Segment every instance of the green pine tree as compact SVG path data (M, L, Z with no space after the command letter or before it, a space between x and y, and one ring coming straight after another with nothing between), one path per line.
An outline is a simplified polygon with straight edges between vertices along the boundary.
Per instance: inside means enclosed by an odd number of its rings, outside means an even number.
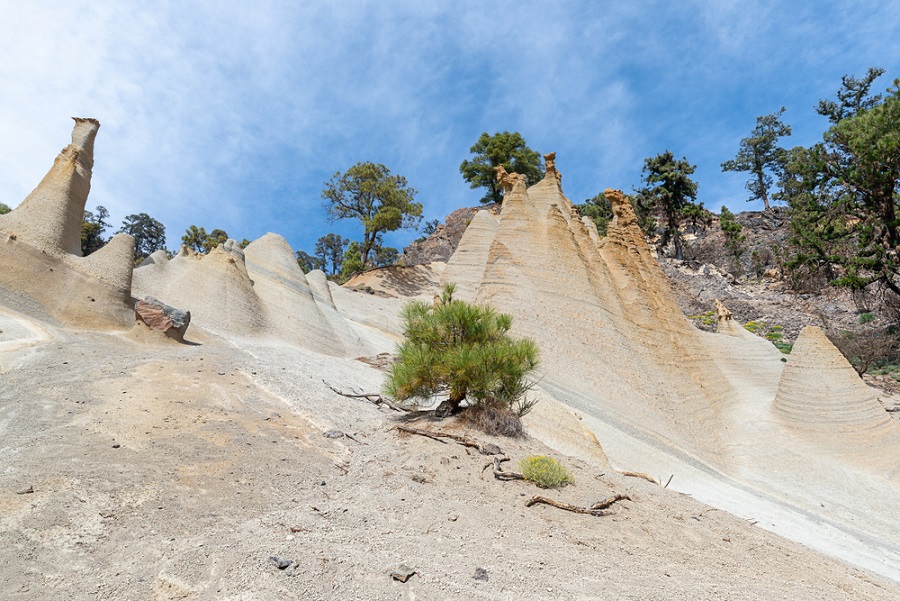
M746 239L746 235L742 234L742 225L736 221L735 216L728 208L723 206L721 210L719 222L720 227L725 237L725 243L726 247L735 260L739 260L746 249L744 243Z
M448 283L433 304L415 300L405 306L403 312L405 340L398 350L398 358L391 370L385 388L386 394L400 401L446 395L445 413L458 412L464 399L468 406L483 406L498 407L518 416L524 415L532 405L524 396L530 387L527 377L538 365L538 349L533 340L512 338L508 333L512 323L511 315L498 313L490 307L467 303L453 298L454 286Z

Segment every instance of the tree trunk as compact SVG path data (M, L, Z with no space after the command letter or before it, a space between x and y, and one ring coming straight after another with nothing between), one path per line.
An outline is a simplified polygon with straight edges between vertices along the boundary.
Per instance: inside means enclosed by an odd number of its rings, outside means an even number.
M459 410L459 406L465 398L465 391L461 391L451 390L448 400L442 402L435 410L435 416L441 418L447 417L458 412Z
M760 187L761 197L764 204L764 210L770 210L770 205L766 188L765 183L764 177L761 171L758 177Z
M459 406L466 396L465 390L459 391L455 391L451 390L450 397L449 395L448 401L451 407L451 412L454 413L458 412Z
M370 240L370 234L364 234L364 239L362 247L360 250L363 271L368 268L368 258L371 251L375 244L377 233L373 232Z

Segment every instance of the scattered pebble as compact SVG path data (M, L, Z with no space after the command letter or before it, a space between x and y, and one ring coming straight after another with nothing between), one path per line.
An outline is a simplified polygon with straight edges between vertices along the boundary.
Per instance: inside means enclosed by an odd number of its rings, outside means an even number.
M278 556L269 556L269 562L276 566L279 570L283 570L291 566L292 560L285 559Z
M479 567L475 569L474 578L475 580L487 582L489 580L488 571L483 568Z
M116 443L112 445L112 448L117 449L121 447L121 445L117 443Z
M16 494L22 495L23 494L29 494L34 493L34 489L32 485L30 485L27 487L16 491Z
M391 578L400 582L404 583L413 575L417 573L416 571L409 567L404 564L401 564L394 570L390 573Z
M344 437L345 433L337 429L331 429L322 434L327 438L332 439L336 439Z
M482 454L487 455L502 455L503 453L501 449L498 445L491 443L487 443L482 446L482 451L481 449Z

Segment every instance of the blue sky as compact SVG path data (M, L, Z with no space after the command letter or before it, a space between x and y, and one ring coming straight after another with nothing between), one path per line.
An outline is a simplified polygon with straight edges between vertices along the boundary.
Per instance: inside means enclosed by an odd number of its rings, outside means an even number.
M518 131L538 152L556 151L566 196L578 203L607 187L628 190L639 182L643 159L668 149L697 165L698 199L710 208L759 209L760 203L745 203L744 174L722 173L719 164L732 157L758 116L786 107L785 119L795 131L785 145L812 144L827 124L813 109L819 99L834 96L843 74L861 75L872 65L888 70L875 86L881 91L900 75L900 1L866 2L516 2L503 9L488 2L276 2L30 2L5 2L0 30L0 129L5 133L0 163L0 201L15 207L39 181L69 137L73 115L100 119L92 192L87 206L106 205L116 227L128 213L146 212L166 224L169 248L176 248L189 224L227 230L232 237L255 239L269 230L284 235L295 249L312 250L316 239L330 230L358 238L361 229L353 223L329 224L319 194L332 174L360 161L380 162L409 180L425 207L425 219L441 218L456 208L476 204L481 195L463 181L457 170L481 132ZM404 231L386 240L399 248L418 234Z

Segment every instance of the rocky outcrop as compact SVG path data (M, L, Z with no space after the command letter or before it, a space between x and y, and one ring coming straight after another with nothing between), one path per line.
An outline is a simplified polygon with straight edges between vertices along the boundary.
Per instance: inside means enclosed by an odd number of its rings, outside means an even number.
M152 261L144 261L134 271L134 291L137 296L154 296L165 303L191 311L193 321L198 325L213 332L226 336L252 336L261 334L265 328L261 303L253 290L253 285L248 274L242 253L238 254L220 245L206 255L200 255L183 246L177 255L170 260L158 253L152 254Z
M852 438L856 446L888 437L900 444L900 424L891 419L878 400L875 390L865 384L851 365L818 326L805 327L795 343L783 373L773 404L774 410L781 420L791 428L809 434L821 436L831 444L845 444Z
M101 250L88 257L81 258L80 239L85 205L90 189L94 142L99 126L97 120L76 118L71 143L57 157L51 169L31 194L10 213L0 217L0 300L27 313L49 317L77 327L98 328L126 328L132 326L131 293L134 239L124 234L118 235Z
M40 183L16 209L7 215L0 217L0 229L15 235L18 240L49 253L65 253L81 256L80 236L84 210L91 184L94 140L100 125L96 119L74 118L75 124L72 135L72 141L57 157L53 165Z
M340 355L357 352L360 342L326 298L319 297L318 301L307 279L298 265L293 250L282 236L270 232L247 246L244 250L248 272L253 282L253 289L262 307L267 333L272 336L293 341L301 346L327 354Z
M398 259L398 264L406 266L423 265L439 261L447 262L455 252L464 234L478 212L487 211L495 216L499 213L500 205L492 204L475 207L468 207L455 210L447 216L444 223L438 225L433 233L425 239L415 241L405 248L402 254Z
M344 284L345 288L352 290L362 291L387 297L414 297L424 295L430 296L436 288L446 267L446 263L440 262L409 266L395 265L372 269L356 275Z
M477 211L463 235L456 250L448 262L441 279L441 284L454 283L456 287L455 295L458 299L470 302L474 301L478 285L482 280L491 244L496 236L499 225L498 218L489 211Z
M316 295L297 263L292 250L282 236L269 233L242 249L234 240L228 240L205 255L198 254L183 246L178 254L171 261L162 253L153 253L134 272L135 291L139 294L156 296L165 303L189 309L196 325L227 338L269 338L281 340L328 355L359 354L370 349L359 349L360 341L339 315L320 286Z
M184 342L184 336L190 323L191 316L190 312L172 307L153 297L148 297L135 303L135 317L152 329L162 332L167 336L180 342Z
M716 403L726 396L726 380L714 369L707 369L712 361L675 302L665 278L646 244L630 205L619 191L606 191L616 213L607 237L600 240L562 192L559 173L554 164L541 182L527 189L523 178L499 173L507 188L499 220L493 223L486 216L473 223L450 262L442 280L462 282L460 299L469 297L515 316L514 332L536 339L541 349L546 381L557 380L617 412L639 415L639 421L671 439L699 441L715 447Z

